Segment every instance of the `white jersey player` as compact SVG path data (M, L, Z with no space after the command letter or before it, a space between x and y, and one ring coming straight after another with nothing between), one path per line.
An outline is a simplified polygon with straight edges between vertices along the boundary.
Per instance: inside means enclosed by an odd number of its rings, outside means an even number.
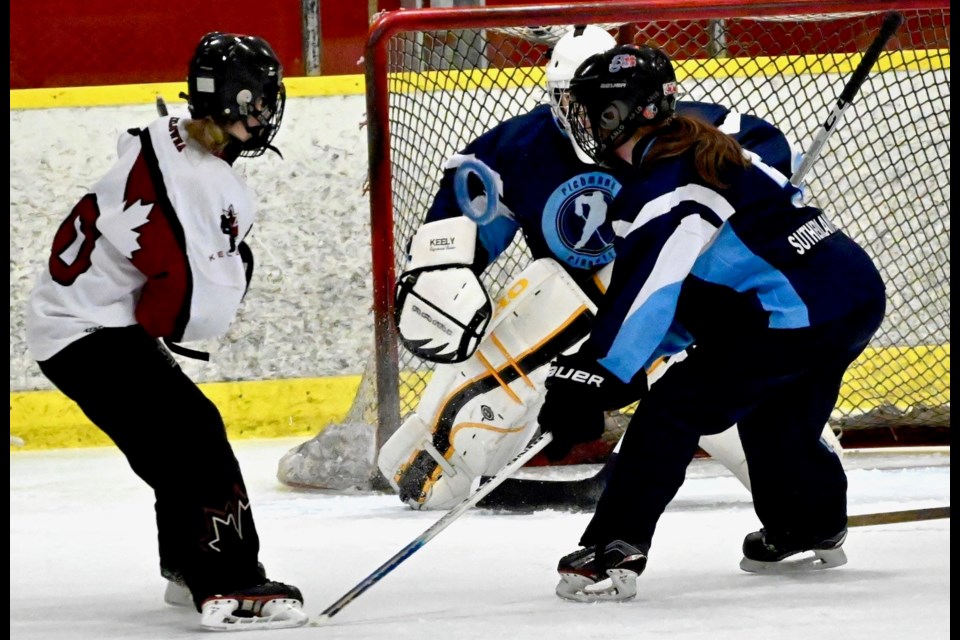
M162 344L223 336L235 317L252 273L252 254L244 242L255 221L254 195L232 165L239 156L256 157L268 150L281 122L285 98L280 62L267 42L258 37L214 32L202 37L188 68L189 113L161 117L144 128L127 130L118 140L118 161L77 203L55 233L49 258L28 301L26 341L42 372L118 445L136 474L154 490L161 573L169 581L167 602L193 605L201 614L201 626L212 629L292 627L307 622L298 588L267 579L258 559L259 541L242 475L217 409L179 367Z

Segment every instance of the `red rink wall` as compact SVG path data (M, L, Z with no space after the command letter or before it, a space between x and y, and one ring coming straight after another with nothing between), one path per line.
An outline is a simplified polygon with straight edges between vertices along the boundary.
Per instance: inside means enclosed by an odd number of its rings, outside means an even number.
M184 80L187 62L195 44L204 33L215 30L254 33L267 39L274 46L288 77L306 75L303 55L301 2L297 0L211 0L207 2L102 0L11 0L11 28L10 89L178 82ZM362 55L371 12L398 9L402 0L378 0L371 2L348 0L318 0L321 41L321 75L360 74L363 70L356 65ZM810 24L780 34L768 24L740 23L732 28L754 30L753 38L737 37L738 42L754 42L753 50L730 51L729 55L777 55L780 43L804 39L810 53L842 52L839 41L851 42L850 33L843 33L851 21L838 20ZM650 43L664 47L671 56L703 56L702 42L683 42L674 37L680 30L649 34ZM912 30L911 43L900 42L901 48L945 47L950 35L931 26ZM853 40L859 49L866 48L882 18L874 16L872 27ZM487 7L537 3L533 0L486 0ZM621 36L621 41L632 41L634 34L629 26ZM514 61L500 59L494 62L508 66ZM703 32L707 33L708 21L703 20Z
M176 82L184 81L189 57L202 35L213 30L257 34L269 41L276 51L288 77L306 75L302 49L302 17L300 0L209 0L205 2L174 0L159 2L155 0L12 0L10 10L10 89ZM398 8L401 0L378 0L374 3L357 0L320 0L321 72L325 75L362 73L356 64L363 51L371 6L383 11Z

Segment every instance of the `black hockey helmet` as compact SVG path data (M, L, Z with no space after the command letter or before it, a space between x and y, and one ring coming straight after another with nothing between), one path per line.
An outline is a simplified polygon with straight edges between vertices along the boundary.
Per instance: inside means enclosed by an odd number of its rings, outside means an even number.
M197 119L208 117L221 124L228 124L238 121L243 122L252 137L242 144L241 156L252 157L261 155L270 145L280 126L285 103L285 90L282 78L282 65L269 44L260 37L211 31L201 39L189 64L187 98L191 115ZM246 119L252 115L258 122L258 126L250 126Z
M576 143L591 157L598 162L629 139L640 126L663 122L674 114L678 92L675 73L669 57L660 50L645 46L621 45L587 59L577 70L570 82L571 99L569 120Z

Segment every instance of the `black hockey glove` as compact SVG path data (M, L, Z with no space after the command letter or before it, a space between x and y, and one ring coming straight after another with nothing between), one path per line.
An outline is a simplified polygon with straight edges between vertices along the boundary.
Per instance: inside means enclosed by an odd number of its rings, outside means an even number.
M575 444L595 440L601 437L604 431L604 411L619 409L640 399L647 388L645 372L641 370L630 384L625 383L598 363L595 358L585 354L560 355L551 366L545 385L547 392L538 417L540 430L551 432L554 440L543 450L548 459L555 461L567 457Z

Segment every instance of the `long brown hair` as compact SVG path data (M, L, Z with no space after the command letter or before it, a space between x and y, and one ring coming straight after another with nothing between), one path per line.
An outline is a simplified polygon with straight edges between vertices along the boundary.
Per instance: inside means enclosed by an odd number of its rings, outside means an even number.
M740 144L732 137L722 132L714 126L696 117L676 115L659 129L657 139L645 157L644 161L675 157L683 154L693 147L695 164L698 172L705 181L719 188L728 186L721 176L729 166L745 168L751 165Z
M219 125L209 118L195 119L187 120L185 125L188 135L208 151L213 154L217 154L223 151L230 140L230 135Z

